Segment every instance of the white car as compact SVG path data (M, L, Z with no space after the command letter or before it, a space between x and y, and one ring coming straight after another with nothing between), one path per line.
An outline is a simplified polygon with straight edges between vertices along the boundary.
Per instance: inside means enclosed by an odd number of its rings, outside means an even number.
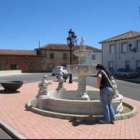
M61 72L63 75L67 75L68 77L69 74L66 68L67 67L61 66L55 66L57 67L53 68L52 73L53 76L57 76L60 75Z

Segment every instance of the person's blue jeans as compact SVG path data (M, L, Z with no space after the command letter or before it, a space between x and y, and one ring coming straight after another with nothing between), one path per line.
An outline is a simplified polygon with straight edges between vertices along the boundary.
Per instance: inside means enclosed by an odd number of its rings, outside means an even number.
M112 90L113 92L112 88L108 87L104 87L104 88L100 90L100 96L101 102L103 106L103 110L104 114L103 113L104 119L105 122L110 122L116 119L114 110L112 104Z

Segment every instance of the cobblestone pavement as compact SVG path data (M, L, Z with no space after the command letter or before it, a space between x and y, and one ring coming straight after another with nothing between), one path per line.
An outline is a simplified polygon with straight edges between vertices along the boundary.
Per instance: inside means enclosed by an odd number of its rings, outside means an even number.
M26 110L25 108L25 104L31 99L35 98L38 92L38 82L34 82L36 83L27 83L22 86L19 90L21 92L17 93L9 94L4 93L2 87L0 89L0 120L6 124L8 129L15 132L20 138L37 139L139 139L140 137L140 102L135 100L134 100L124 97L124 101L136 106L138 111L137 115L131 118L123 120L118 120L113 124L100 124L92 122L88 123L84 122L78 123L76 124L68 120L66 120L55 118L48 117L39 115ZM70 83L65 83L66 90L67 89L73 89L73 90L77 88L77 83L69 84ZM54 81L50 81L53 83L48 87L50 91L56 89L58 82ZM88 89L94 89L91 87L87 86Z

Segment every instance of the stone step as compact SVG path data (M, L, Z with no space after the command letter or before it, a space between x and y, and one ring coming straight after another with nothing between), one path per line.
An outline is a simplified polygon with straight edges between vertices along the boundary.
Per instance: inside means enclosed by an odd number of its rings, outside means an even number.
M20 70L1 70L0 72L0 76L13 75L17 74L21 74L23 72Z

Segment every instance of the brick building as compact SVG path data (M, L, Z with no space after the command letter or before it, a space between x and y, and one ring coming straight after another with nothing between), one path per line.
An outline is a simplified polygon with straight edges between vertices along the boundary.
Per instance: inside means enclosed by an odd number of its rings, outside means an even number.
M36 55L36 51L32 51L20 50L0 50L0 70L22 70L22 72L37 72L41 71L42 68L41 65L40 57Z
M22 70L22 72L51 72L53 67L60 65L67 66L70 62L70 50L67 44L48 44L47 45L37 48L34 50L0 50L0 70ZM86 49L91 50L95 53L96 52L101 53L101 50L88 46L86 46ZM77 64L79 63L79 59L75 56L73 54L72 59L72 64ZM74 52L74 50L79 48L81 46L79 45L74 45L72 49Z

